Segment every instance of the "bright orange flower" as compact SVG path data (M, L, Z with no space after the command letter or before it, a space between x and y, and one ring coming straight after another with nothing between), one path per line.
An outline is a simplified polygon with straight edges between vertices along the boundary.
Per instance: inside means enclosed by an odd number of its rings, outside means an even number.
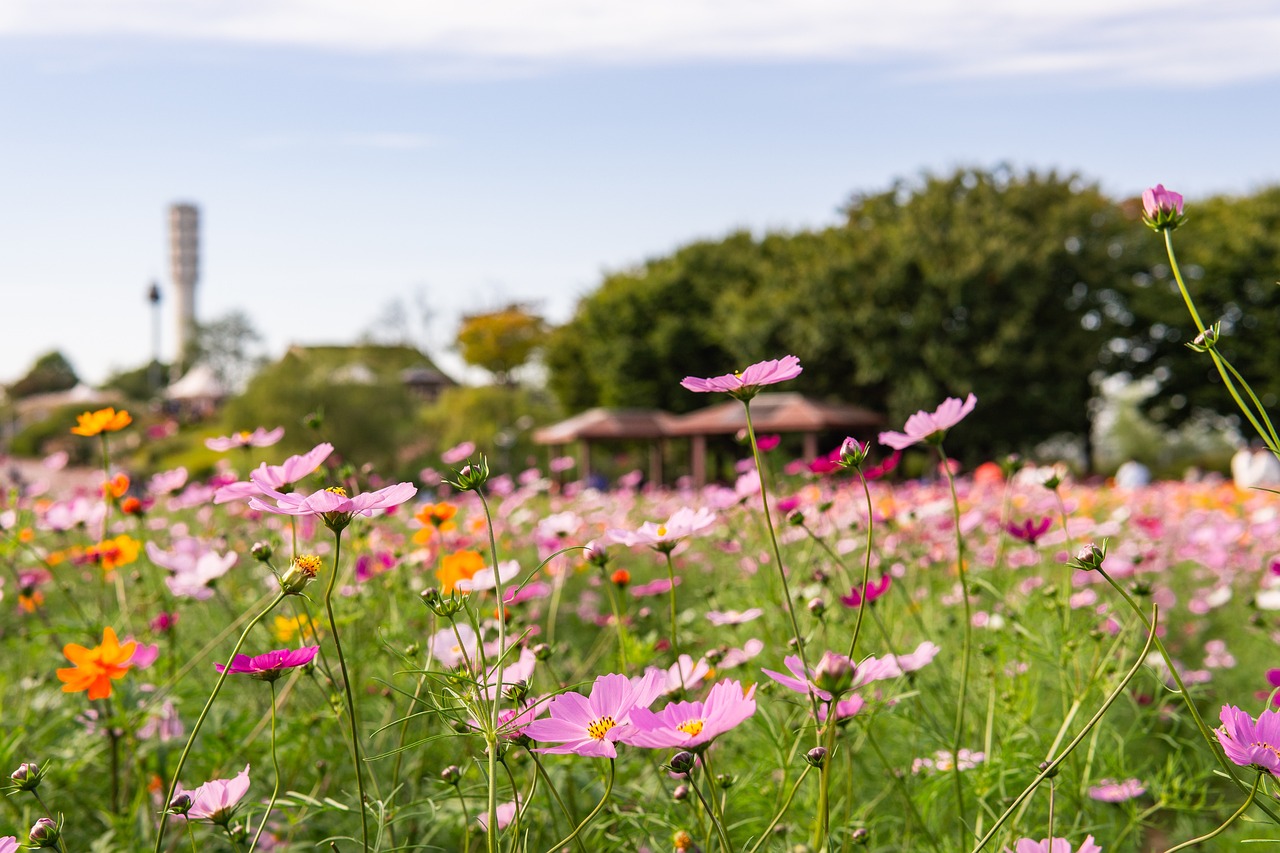
M436 504L424 504L413 517L424 526L414 534L413 539L414 544L424 545L430 542L436 532L449 532L456 529L456 525L453 519L456 515L458 510L457 506L446 502Z
M101 489L104 496L109 496L117 500L126 494L130 486L130 481L128 476L124 473L120 473L111 479L103 483Z
M440 590L442 594L447 595L453 592L458 581L465 579L470 579L479 571L485 568L485 561L481 554L475 551L465 550L443 556L441 564L436 571L436 576L440 583Z
M64 648L64 654L74 667L57 669L57 677L64 683L63 692L77 692L88 690L88 699L93 700L111 697L112 689L111 680L122 678L131 666L129 662L138 646L135 640L121 645L112 627L105 627L103 634L103 640L101 644L91 649L75 644L67 644Z
M105 573L110 573L119 567L135 562L141 549L141 543L124 533L112 539L105 540L87 549L84 553L84 558L98 563Z
M70 429L72 433L83 436L92 436L107 432L119 431L131 423L132 419L128 412L124 410L116 411L112 406L92 412L87 411L77 417L77 426Z
M26 613L31 614L44 604L44 597L41 591L35 589L29 593L20 593L18 599L19 607Z
M34 541L35 535L34 530L29 527L21 529L18 535L19 543L28 544Z

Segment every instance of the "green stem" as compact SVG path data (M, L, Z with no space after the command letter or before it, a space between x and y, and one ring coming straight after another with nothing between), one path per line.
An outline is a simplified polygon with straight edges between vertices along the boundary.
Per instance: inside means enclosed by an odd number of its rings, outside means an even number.
M239 652L252 629L276 607L285 597L285 593L280 592L275 595L270 603L248 623L235 645L213 689L192 730L180 756L172 777L164 803L155 846L154 853L160 853L168 820L168 806L172 802L181 773L195 740L205 721L231 670L230 663Z
M1238 810L1234 813L1220 826L1207 834L1194 838L1168 849L1165 853L1173 853L1180 850L1186 849L1213 838L1225 831L1233 822L1244 814L1253 802L1259 788L1262 778L1262 773L1258 772L1248 797Z
M972 640L972 617L961 527L961 516L954 478L942 444L938 442L937 447L942 467L948 483L953 509L956 542L958 575L961 587L963 610L963 626L959 694L953 738L953 771L957 804L957 824L961 842L960 849L964 848L966 831L964 820L965 809L963 776L959 754L964 742L964 726L967 703Z
M542 779L570 825L574 824L574 818L544 768L537 754L526 746L526 750L533 760L537 773ZM580 851L587 852L580 838L574 838Z
M701 791L694 779L692 773L686 773L685 776L691 789L701 803L706 814L719 839L723 853L730 853L733 849L727 837L721 822L717 817L713 808Z
M804 641L800 631L790 590L786 572L771 515L765 483L763 462L760 453L751 415L749 400L743 399L745 421L756 470L759 478L763 511L782 588L784 600L796 643L798 656L806 673L810 673ZM821 739L816 726L818 718L818 697L811 689L808 693L815 724L815 736L820 746Z
M680 660L680 648L678 643L677 626L677 614L674 567L670 545L664 545L658 549L665 557L669 583L669 640L676 663L676 667L682 690L686 688L683 670Z
M497 853L499 831L497 817L497 763L499 716L503 690L503 679L506 653L506 631L505 602L495 536L490 509L483 492L477 486L476 493L482 503L488 529L497 600L498 644L494 692L490 711L491 725L488 734L488 826L487 837L490 853ZM481 678L482 690L487 679L487 671L481 670L486 674ZM483 646L477 631L478 644ZM513 797L518 794L513 789Z
M557 853L571 841L577 839L580 833L603 808L610 796L614 782L615 772L615 759L610 757L608 775L606 785L602 798L596 806L577 826L570 835L548 848L548 853Z
M973 849L971 853L979 853L991 840L1008 819L1035 790L1041 782L1055 774L1058 768L1103 717L1110 707L1145 664L1146 659L1156 638L1155 626L1158 619L1158 609L1154 608L1151 619L1148 623L1143 613L1144 622L1150 626L1146 643L1134 664L1104 701L1098 710L1077 735L1056 758L1046 763L1041 771L1007 808Z
M864 615L868 602L868 597L867 593L872 554L874 525L874 510L868 482L862 473L860 469L856 469L859 480L863 488L868 514L867 541L866 552L859 605L854 629L849 648L848 657L853 660L863 621Z
M34 788L31 791L37 802L44 811L46 815L50 820L57 821L52 812ZM68 853L64 837L59 832L58 839L58 848L64 853Z
M371 850L367 814L366 799L356 711L350 679L346 664L332 603L332 595L334 591L339 570L341 548L342 530L334 530L335 538L335 546L332 572L326 588L324 603L342 678L349 719L349 726L358 793L358 804L361 816L363 846L367 853Z
M281 775L277 752L277 720L275 683L273 679L269 683L271 690L271 753L275 778L273 792L265 812L249 849L249 853L255 849L261 836L271 812L277 800L279 792Z
M792 787L779 811L774 816L757 841L746 853L755 853L770 838L774 829L788 810L801 784L811 770L813 766L806 766Z

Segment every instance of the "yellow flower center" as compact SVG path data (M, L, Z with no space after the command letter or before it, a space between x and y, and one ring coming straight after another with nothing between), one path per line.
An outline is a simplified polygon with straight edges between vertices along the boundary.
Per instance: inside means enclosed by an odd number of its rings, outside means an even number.
M659 537L665 537L668 531L665 525L660 525L657 529L657 533Z
M704 721L700 719L692 719L679 724L676 728L692 737L695 737L700 734L704 727Z
M299 570L313 577L317 574L322 565L321 559L315 555L304 554L297 557L294 561Z
M611 716L605 716L590 723L587 727L587 731L590 737L599 740L603 740L606 734L617 725L615 721Z
M332 493L344 498L348 496L347 492L343 487L337 486L325 488L325 491Z
M251 437L251 433L248 431L241 431L239 434L239 440L243 442L247 442Z

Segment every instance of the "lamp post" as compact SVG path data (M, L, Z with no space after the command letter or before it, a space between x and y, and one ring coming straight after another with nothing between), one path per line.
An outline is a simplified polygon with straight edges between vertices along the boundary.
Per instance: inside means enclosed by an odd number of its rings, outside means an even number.
M148 384L153 394L158 393L162 379L161 374L160 347L160 315L159 308L161 300L161 293L158 283L153 281L150 287L147 298L151 306L152 320L152 358L148 372Z

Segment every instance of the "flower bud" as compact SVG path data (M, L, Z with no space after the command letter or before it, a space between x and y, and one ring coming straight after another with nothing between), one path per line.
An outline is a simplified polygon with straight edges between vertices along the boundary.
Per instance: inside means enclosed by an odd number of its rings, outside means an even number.
M29 833L28 840L31 845L38 848L53 848L57 846L60 835L60 826L48 817L41 817L33 825Z
M1221 333L1221 322L1212 325L1196 336L1187 346L1194 351L1202 353L1215 349Z
M863 444L851 437L847 437L842 444L840 450L840 466L847 468L860 468L865 460L870 448L870 441Z
M481 454L477 462L469 463L460 470L456 471L453 478L445 478L445 482L452 486L460 491L467 491L476 490L486 482L489 476L489 466L485 457Z
M854 845L862 846L868 844L870 839L870 832L864 827L858 827L850 834L850 839Z
M679 802L685 801L689 795L689 789L685 784L680 784L673 790L672 797L674 801Z
M38 786L43 776L38 765L34 762L24 762L11 774L11 778L17 790L24 791L34 791Z
M828 750L824 747L815 747L807 752L805 756L805 760L809 765L820 769L825 764L828 754Z
M535 645L530 649L534 655L536 660L541 661L547 661L550 657L552 652L551 645L544 643L540 643Z
M323 409L319 409L308 413L301 418L301 423L305 428L317 431L323 427L324 423L324 416Z
M855 668L849 658L827 651L822 657L815 669L813 682L818 688L837 696L849 689L852 685L855 673Z
M611 582L616 586L620 588L624 588L630 584L631 580L631 574L625 569L618 569L613 572L610 577Z
M802 511L796 510L787 515L787 520L790 525L799 527L805 525L805 517Z
M1107 549L1107 540L1104 540L1101 546L1091 543L1083 547L1069 565L1075 568L1087 571L1094 571L1100 569L1106 557Z
M272 557L274 553L274 549L270 543L265 541L257 541L251 546L250 551L251 555L260 562L268 562Z
M604 568L610 560L605 546L593 540L585 545L584 558L587 563L600 568Z
M440 772L440 779L447 784L454 785L458 784L462 775L462 771L460 767L456 765L449 765Z
M280 577L281 591L287 595L299 595L311 581L315 579L322 564L318 556L307 554L296 557Z
M531 687L529 681L520 680L507 685L504 691L504 696L517 702L523 701L529 694Z
M1038 764L1037 768L1041 773L1045 773L1046 770L1049 770L1050 766L1049 762L1043 761ZM1045 779L1051 779L1056 777L1059 771L1057 767L1055 767L1045 775Z
M820 597L813 597L807 604L807 608L811 614L820 618L824 613L826 608L825 601Z
M725 773L715 775L716 782L721 789L727 789L733 786L736 781L736 775Z
M693 753L686 751L682 751L675 754L670 761L669 767L672 772L685 775L689 774L695 765L696 761L696 757Z
M1143 221L1154 230L1158 231L1175 229L1185 221L1183 195L1166 189L1161 183L1155 187L1145 190L1142 195L1143 209Z

